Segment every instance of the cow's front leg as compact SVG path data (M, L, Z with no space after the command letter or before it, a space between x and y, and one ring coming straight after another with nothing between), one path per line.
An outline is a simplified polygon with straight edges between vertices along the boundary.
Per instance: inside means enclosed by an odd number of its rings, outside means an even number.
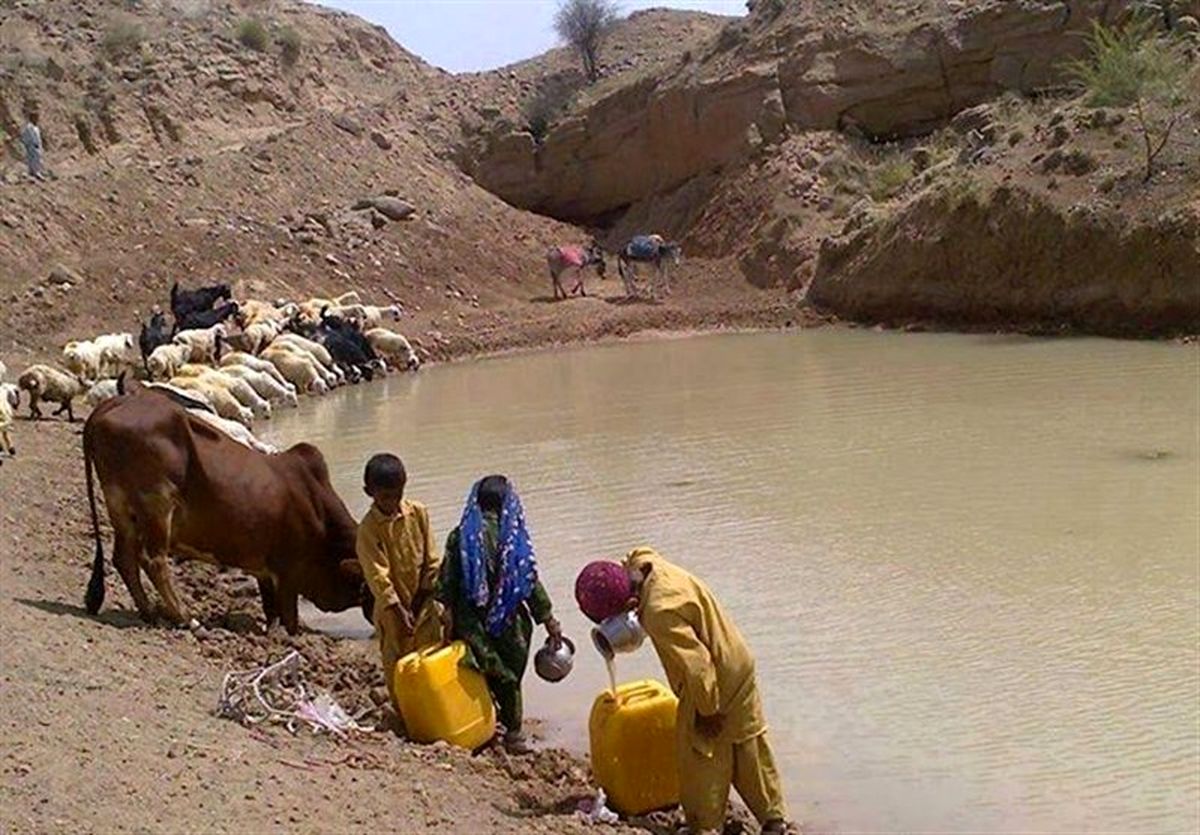
M276 600L279 615L288 634L294 636L299 633L298 601L298 595L295 590L282 584L277 587Z

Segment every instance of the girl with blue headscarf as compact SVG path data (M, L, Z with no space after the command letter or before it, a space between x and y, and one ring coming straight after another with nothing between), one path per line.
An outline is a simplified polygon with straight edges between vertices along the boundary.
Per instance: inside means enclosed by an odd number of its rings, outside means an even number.
M527 753L529 749L522 733L522 705L521 684L528 662L534 622L544 626L551 636L561 636L561 628L552 614L552 603L538 577L536 559L518 494L503 475L491 475L476 482L468 496L460 524L449 534L439 580L438 599L446 606L451 637L465 642L471 649L474 664L485 676L497 706L499 718L505 729L504 744L511 753Z

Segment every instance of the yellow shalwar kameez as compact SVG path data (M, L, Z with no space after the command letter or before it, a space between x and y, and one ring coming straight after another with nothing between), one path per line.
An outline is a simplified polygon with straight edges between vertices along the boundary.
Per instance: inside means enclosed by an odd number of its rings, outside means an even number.
M441 607L434 597L441 560L434 541L427 509L421 503L405 499L401 502L399 512L394 518L387 517L373 505L359 524L356 545L357 556L374 599L373 619L379 641L387 689L394 705L393 681L397 660L412 652L439 645L443 640ZM412 635L395 634L381 616L388 607L397 603L413 614L414 628ZM413 611L413 603L420 603L419 611Z
M638 616L661 661L671 687L680 701L677 718L677 748L682 806L691 830L721 830L724 824L731 784L760 823L787 818L781 782L766 736L767 729L757 686L754 661L742 636L703 582L650 549L641 547L628 554L626 565L644 572ZM695 728L695 716L721 714L723 728L716 738L703 737Z

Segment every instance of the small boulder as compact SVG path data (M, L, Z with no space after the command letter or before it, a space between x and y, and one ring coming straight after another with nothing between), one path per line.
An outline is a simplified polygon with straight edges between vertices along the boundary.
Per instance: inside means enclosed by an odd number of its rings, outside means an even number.
M83 280L82 276L74 270L61 264L57 264L51 270L48 277L49 282L58 286L81 284Z
M356 137L361 137L365 130L362 125L348 116L341 114L333 118L333 124L338 128Z
M370 134L370 138L373 143L382 150L387 151L393 149L393 142L385 135L378 131L372 131Z
M958 113L951 121L951 127L960 134L965 135L972 131L980 131L986 126L990 125L992 121L992 109L990 105L985 104L969 108Z
M410 218L416 211L416 207L399 197L382 196L373 199L372 204L373 208L390 220L398 221Z
M1071 135L1070 129L1060 121L1053 125L1046 143L1046 147L1051 148L1059 148L1067 142Z

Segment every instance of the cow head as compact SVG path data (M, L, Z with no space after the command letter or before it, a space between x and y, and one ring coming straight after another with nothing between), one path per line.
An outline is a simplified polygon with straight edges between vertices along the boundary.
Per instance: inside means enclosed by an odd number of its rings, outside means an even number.
M339 608L346 609L358 604L367 622L373 624L374 599L369 587L365 580L361 566L357 559L345 559L338 564L339 586L348 590L355 598L349 605Z

